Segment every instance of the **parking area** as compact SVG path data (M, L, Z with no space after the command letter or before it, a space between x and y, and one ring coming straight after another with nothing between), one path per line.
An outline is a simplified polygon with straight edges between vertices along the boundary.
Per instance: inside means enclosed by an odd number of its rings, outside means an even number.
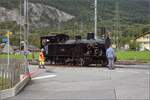
M76 99L80 100L84 99L93 100L95 99L100 100L108 100L112 99L116 100L125 99L131 99L138 100L136 99L144 100L148 100L149 98L149 78L150 80L149 73L149 65L116 65L117 68L114 70L108 70L107 68L91 67L65 67L47 66L46 69L39 69L34 75L31 82L29 84L21 93L14 97L6 99L9 100L17 100L24 99L28 100L39 99L63 100L69 99L67 100ZM30 65L30 69L35 69L37 66Z

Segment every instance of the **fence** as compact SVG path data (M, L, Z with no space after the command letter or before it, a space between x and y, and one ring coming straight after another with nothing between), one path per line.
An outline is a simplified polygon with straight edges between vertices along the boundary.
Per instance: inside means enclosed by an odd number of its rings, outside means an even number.
M28 71L24 60L22 60L10 59L10 64L8 67L7 60L5 59L0 59L0 90L5 89L11 88L12 87L18 83L21 79L21 76L26 74Z

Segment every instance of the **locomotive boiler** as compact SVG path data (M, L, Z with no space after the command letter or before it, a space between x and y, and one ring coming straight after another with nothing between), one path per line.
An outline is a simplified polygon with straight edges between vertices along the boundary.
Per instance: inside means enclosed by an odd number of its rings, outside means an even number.
M44 48L45 53L44 53L46 57L46 61L50 62L51 64L72 65L84 66L88 66L91 64L101 64L102 66L106 66L108 63L106 55L106 50L110 44L110 39L107 37L99 39L94 39L94 33L88 33L86 39L82 39L80 35L78 35L74 38L76 39L70 39L68 35L64 34L62 34L46 36L41 37L41 48Z

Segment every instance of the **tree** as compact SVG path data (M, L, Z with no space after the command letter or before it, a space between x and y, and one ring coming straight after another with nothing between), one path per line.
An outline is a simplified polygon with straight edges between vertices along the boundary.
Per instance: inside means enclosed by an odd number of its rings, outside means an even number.
M130 50L139 50L140 47L139 42L138 44L135 40L131 42L130 42L129 46Z

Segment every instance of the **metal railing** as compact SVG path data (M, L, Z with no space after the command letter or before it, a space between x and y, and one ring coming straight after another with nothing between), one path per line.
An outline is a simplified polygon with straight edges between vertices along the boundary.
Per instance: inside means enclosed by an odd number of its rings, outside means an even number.
M11 88L19 82L20 82L24 75L26 75L28 72L26 65L24 61L25 60L20 60L16 59L18 60L14 59L10 59L10 64L8 67L7 60L5 59L0 59L0 90Z

